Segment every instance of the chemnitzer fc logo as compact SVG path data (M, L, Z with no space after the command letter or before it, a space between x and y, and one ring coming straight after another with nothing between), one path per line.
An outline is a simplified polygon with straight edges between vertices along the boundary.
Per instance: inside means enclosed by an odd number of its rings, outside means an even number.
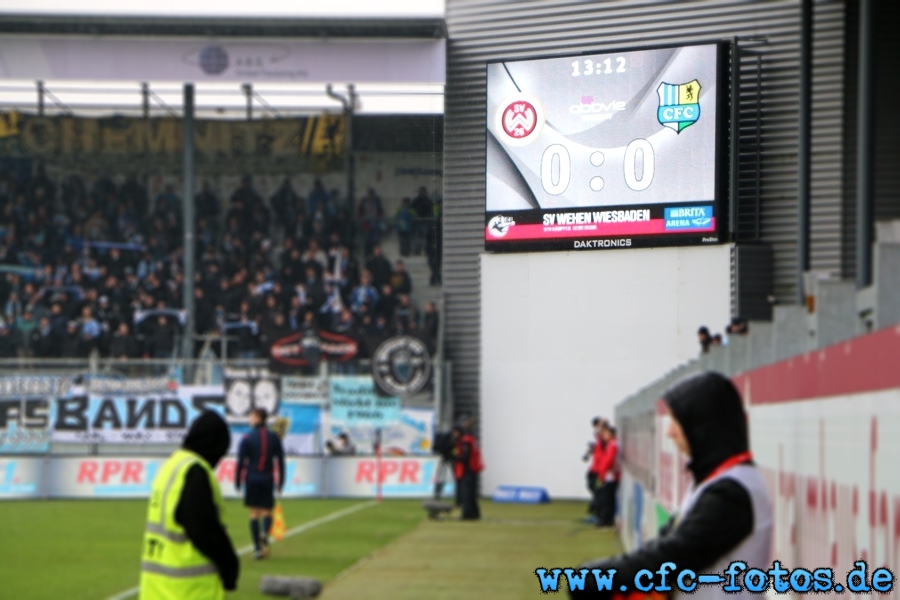
M372 369L374 381L383 392L390 396L399 396L404 397L411 396L421 391L429 381L431 374L431 362L427 347L420 339L409 336L396 336L385 341L376 350L372 359Z
M539 137L545 121L544 110L539 100L527 94L518 94L509 97L501 102L495 114L495 132L502 143L512 146L525 146Z
M676 85L667 83L661 83L657 90L659 97L658 120L662 125L679 133L699 120L700 116L700 106L699 101L701 86L697 79L690 82Z
M487 228L487 233L490 237L499 238L505 237L510 228L515 225L514 219L510 217L498 216L493 217L488 223Z

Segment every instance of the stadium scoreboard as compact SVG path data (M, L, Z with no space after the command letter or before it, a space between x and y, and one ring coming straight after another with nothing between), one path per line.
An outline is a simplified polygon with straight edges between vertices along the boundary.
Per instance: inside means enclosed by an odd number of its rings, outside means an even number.
M491 63L487 64L487 119L485 247L488 251L533 251L711 244L726 242L722 165L727 111L723 70L727 47L720 43L663 48L643 49Z

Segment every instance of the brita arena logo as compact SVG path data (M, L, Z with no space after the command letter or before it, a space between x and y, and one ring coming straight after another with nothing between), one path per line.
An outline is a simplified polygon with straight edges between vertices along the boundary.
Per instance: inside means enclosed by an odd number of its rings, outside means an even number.
M515 225L514 219L510 217L498 216L492 218L487 225L487 233L490 237L499 238L505 237L510 228Z
M537 99L527 94L519 94L507 98L499 104L495 117L495 132L503 143L513 146L525 146L539 137L545 121L543 107Z

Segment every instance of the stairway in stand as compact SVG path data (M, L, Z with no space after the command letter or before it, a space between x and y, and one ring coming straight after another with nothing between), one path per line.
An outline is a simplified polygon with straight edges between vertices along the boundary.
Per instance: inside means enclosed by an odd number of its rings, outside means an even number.
M418 256L401 257L399 247L399 240L396 233L392 232L382 237L381 242L384 256L390 261L392 267L397 259L403 260L405 268L409 274L412 282L412 288L411 299L421 315L426 302L434 301L439 311L441 310L442 286L430 286L430 272L427 257L424 253Z

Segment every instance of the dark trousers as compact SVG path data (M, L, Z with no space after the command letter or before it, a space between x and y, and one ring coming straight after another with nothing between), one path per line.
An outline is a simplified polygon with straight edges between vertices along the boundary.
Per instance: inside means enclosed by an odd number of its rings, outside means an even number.
M477 474L467 470L459 481L460 493L460 497L462 513L461 517L465 520L475 520L480 519L480 511L477 496Z
M591 496L591 500L589 501L587 511L591 514L596 514L594 509L596 493L595 486L596 486L597 474L593 472L588 472L586 476L587 484L587 488Z
M599 491L600 500L599 505L599 514L597 514L600 526L613 526L615 523L616 507L618 486L618 481L611 481L603 484Z

